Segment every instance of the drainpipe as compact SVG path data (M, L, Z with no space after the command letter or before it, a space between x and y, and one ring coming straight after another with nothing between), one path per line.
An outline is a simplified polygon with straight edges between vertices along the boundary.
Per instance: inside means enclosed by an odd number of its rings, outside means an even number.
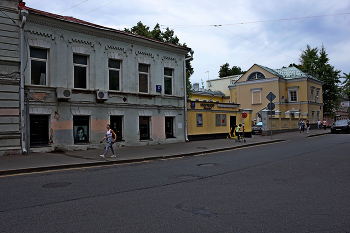
M186 69L187 71L186 65L186 61L194 59L193 58L194 51L192 50L190 51L191 57L187 58L184 59L184 66L183 64L184 70L184 103L184 117L185 123L184 127L185 135L185 140L188 141L187 118L187 82L186 73L187 75Z
M25 50L24 31L24 27L26 22L26 18L28 14L28 10L21 10L22 22L21 21L20 32L20 105L21 125L21 144L22 152L23 154L27 153L26 146L26 138L25 140L26 134L25 136L26 130L25 125L26 121L25 119L26 117L24 107L24 82L25 56Z

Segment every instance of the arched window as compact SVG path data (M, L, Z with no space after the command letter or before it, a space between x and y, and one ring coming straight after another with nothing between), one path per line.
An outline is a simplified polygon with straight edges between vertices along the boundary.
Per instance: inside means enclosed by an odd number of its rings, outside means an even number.
M259 72L254 72L252 73L248 76L247 81L258 79L265 79L265 77L263 73Z

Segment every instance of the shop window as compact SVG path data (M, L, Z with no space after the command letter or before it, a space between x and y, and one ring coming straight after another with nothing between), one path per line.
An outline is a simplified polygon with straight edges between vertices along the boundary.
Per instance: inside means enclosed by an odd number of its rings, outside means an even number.
M123 140L123 116L111 116L110 118L110 122L111 128L116 134L116 140L120 140L119 141Z
M49 144L49 116L47 115L30 115L30 145L34 146L37 145L45 145Z
M174 131L173 127L174 123L174 117L165 117L165 128L166 138L174 138Z
M89 142L89 116L73 116L73 129L74 139L74 143L84 143Z
M227 125L226 120L226 114L215 114L216 118L216 126L225 126Z
M164 94L171 95L172 95L173 91L172 92L173 76L173 70L168 68L164 68Z
M139 64L139 92L149 93L148 89L149 71L149 65L143 64Z
M74 88L81 88L86 89L87 87L88 67L88 58L87 56L74 54L73 56L74 74Z
M46 49L42 49L36 48L31 47L30 50L31 71L31 84L36 85L46 85L47 71L47 51Z
M109 90L113 90L120 91L120 72L121 62L118 60L109 59L108 63L109 73Z
M140 136L140 140L146 140L150 139L150 117L140 116L139 119L139 128Z
M199 127L203 126L203 114L199 113L197 113L196 116L196 120L197 124L196 122L197 127Z

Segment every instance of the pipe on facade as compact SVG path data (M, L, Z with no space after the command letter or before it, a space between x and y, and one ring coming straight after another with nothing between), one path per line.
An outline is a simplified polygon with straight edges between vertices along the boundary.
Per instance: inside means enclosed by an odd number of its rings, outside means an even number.
M21 21L20 32L20 105L21 125L21 145L22 153L27 153L26 146L26 135L26 130L25 125L26 121L26 117L24 109L24 81L25 55L25 50L24 31L24 27L26 22L26 18L28 15L28 11L26 10L21 10L22 22Z
M190 52L191 56L189 58L185 58L184 61L184 66L183 64L184 70L184 121L185 119L184 123L185 139L187 141L188 141L187 118L187 82L186 73L187 75L186 69L187 71L186 65L186 61L194 59L193 58L194 51L192 49Z

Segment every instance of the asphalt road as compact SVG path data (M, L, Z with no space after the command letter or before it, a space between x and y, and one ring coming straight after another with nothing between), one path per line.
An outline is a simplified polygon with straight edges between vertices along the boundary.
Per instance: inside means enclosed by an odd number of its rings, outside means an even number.
M350 135L327 135L251 147L190 157L160 160L138 163L63 170L0 177L0 232L180 232L330 232L350 233Z

